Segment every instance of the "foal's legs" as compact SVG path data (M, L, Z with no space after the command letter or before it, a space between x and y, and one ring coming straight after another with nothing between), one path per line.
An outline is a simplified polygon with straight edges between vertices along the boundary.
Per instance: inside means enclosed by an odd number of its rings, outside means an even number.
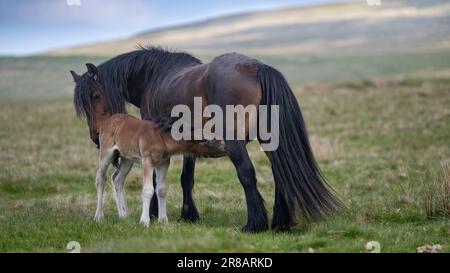
M166 196L167 192L166 177L167 172L170 162L170 157L161 162L155 167L156 169L157 184L156 189L156 193L158 200L158 206L159 210L158 213L159 217L158 218L159 222L163 223L167 223L168 221L166 206Z
M199 219L199 215L195 203L193 199L192 193L194 185L194 177L196 157L191 155L184 155L183 160L183 168L181 178L181 184L183 192L183 204L181 214L181 219L188 221L193 222Z
M133 162L124 158L121 158L119 168L114 172L113 177L113 181L115 189L116 198L116 202L118 210L119 218L125 218L127 215L127 207L126 200L124 192L124 189L125 179L128 174L132 168L133 164Z
M192 155L184 155L183 160L183 168L181 176L181 184L183 192L183 202L181 214L181 219L190 222L196 222L199 218L199 214L193 199L192 193L194 185L194 178L196 157ZM156 195L154 195L151 200L150 210L150 214L152 218L158 218L158 210L159 212L158 203L158 199ZM156 176L154 171L153 179L154 183L153 183L156 189Z
M150 201L152 197L154 192L153 181L153 175L152 173L153 169L153 165L151 160L152 159L147 157L142 159L142 163L144 170L143 182L142 201L143 202L142 213L140 220L140 221L144 226L148 226L150 221L150 216L149 211L150 205Z
M150 217L151 219L156 218L158 218L158 199L156 195L153 195L152 199L151 197L150 210ZM153 173L153 185L155 189L156 187L156 170L154 170Z
M239 179L244 189L247 205L248 220L247 224L243 227L243 231L252 232L260 232L268 229L268 224L267 213L265 208L263 199L256 186L256 177L254 168L247 151L245 141L226 141L226 150L237 171Z
M104 201L103 199L104 195L104 190L106 182L106 175L108 167L111 162L113 154L113 151L106 151L102 149L100 151L100 155L99 166L96 177L96 182L95 182L97 193L97 207L96 212L94 218L94 220L99 221L103 219L104 215L103 209Z

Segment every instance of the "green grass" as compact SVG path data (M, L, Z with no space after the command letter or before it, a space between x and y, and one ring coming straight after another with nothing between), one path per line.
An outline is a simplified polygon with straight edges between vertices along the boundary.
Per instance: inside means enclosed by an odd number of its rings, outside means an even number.
M314 150L325 175L347 205L346 209L321 222L307 224L303 222L290 233L267 232L259 234L246 234L239 231L246 221L246 209L243 191L231 163L226 158L199 160L196 171L195 197L201 216L199 223L189 224L177 221L181 208L181 188L179 184L181 169L181 159L178 155L172 162L168 175L169 187L168 210L170 224L166 226L154 222L148 229L139 225L141 175L142 169L137 166L129 176L126 188L130 214L127 220L119 221L109 187L105 222L97 223L92 220L96 201L94 183L97 161L97 151L90 141L84 120L76 120L70 97L29 100L0 101L0 197L0 252L64 252L68 241L79 241L83 251L164 252L169 251L202 252L206 251L245 252L307 252L310 247L316 252L366 252L365 245L370 240L380 241L382 252L415 252L417 247L427 244L441 244L446 252L450 251L450 221L448 215L427 217L428 185L441 176L441 162L450 160L450 82L448 78L431 78L423 77L369 81L351 81L327 84L294 85L307 123ZM258 186L264 197L268 211L271 217L274 187L269 162L256 143L251 143L249 147L258 177Z
M0 57L0 100L8 100L41 99L45 99L68 96L73 92L73 81L69 71L74 70L80 73L87 71L85 65L87 58L77 57L55 57L35 56L31 57L16 58L12 57ZM103 62L106 58L96 58L90 57L88 62L99 63Z

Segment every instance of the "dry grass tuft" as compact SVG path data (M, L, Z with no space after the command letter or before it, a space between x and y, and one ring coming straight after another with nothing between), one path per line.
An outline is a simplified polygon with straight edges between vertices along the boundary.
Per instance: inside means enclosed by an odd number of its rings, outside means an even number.
M332 161L344 155L344 150L340 144L336 139L332 139L322 138L316 136L312 136L310 137L310 141L312 148L313 152L317 160L324 161Z
M450 218L450 164L447 162L442 162L442 172L435 176L437 178L429 180L429 184L427 184L425 188L426 192L425 197L425 209L427 217L431 219L440 218Z

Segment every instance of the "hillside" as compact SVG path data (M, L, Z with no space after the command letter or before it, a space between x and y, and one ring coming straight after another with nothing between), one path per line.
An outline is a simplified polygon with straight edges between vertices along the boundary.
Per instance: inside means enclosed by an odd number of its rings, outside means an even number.
M206 62L213 57L226 52L238 52L253 56L281 71L292 85L303 84L311 82L336 82L382 78L411 77L448 77L450 73L450 2L441 0L419 1L383 1L382 7L370 7L362 0L357 2L286 9L235 15L181 26L145 32L119 41L101 43L49 52L43 55L23 58L0 58L0 99L48 98L71 95L73 91L73 82L68 70L74 70L80 73L84 72L86 61L98 64L115 55L135 49L137 44L148 45L161 45L173 49L187 51Z
M151 44L188 51L201 56L211 56L231 51L237 51L248 54L256 55L321 54L325 53L352 54L360 52L384 52L394 51L411 52L449 49L450 45L450 3L446 1L419 1L384 1L381 7L368 6L365 1L304 7L298 7L269 11L243 14L208 20L187 25L144 32L121 40L105 42L49 52L45 55L60 56L87 55L110 56L135 49L138 44L146 45Z

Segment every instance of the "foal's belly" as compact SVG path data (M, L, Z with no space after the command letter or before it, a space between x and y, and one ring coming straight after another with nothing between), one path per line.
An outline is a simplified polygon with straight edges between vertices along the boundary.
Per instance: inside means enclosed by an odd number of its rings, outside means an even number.
M142 158L140 156L134 155L129 154L121 152L119 149L117 149L121 158L124 158L133 162L134 163L136 163L141 164L142 162Z
M121 158L124 158L131 161L135 163L141 163L142 161L142 159L140 153L138 149L133 149L133 147L131 147L122 143L118 143L112 148L118 152Z

